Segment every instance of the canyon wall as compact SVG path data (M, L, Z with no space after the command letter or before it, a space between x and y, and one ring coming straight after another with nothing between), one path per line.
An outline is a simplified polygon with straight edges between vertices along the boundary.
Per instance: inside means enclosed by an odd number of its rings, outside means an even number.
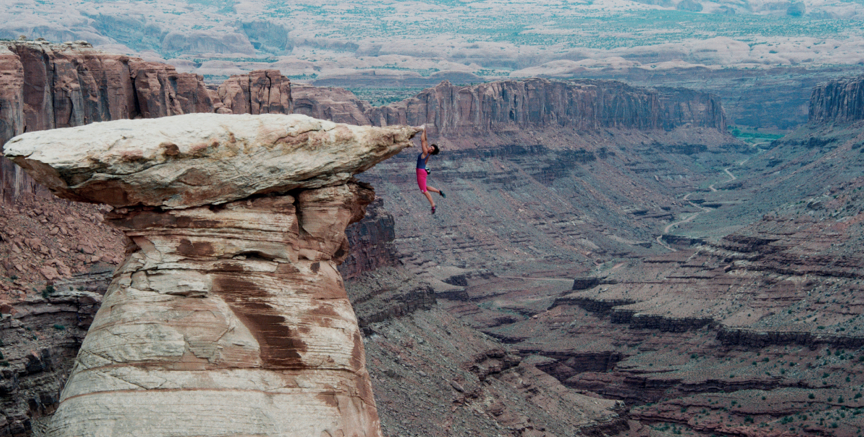
M367 207L364 219L347 229L346 233L351 251L345 261L339 266L339 271L346 280L358 277L365 272L371 272L383 267L399 266L398 255L393 244L395 238L394 217L385 208L382 199L378 198Z
M725 131L726 119L718 98L708 94L679 89L635 88L620 82L591 80L561 81L554 82L544 79L530 79L521 81L502 81L470 86L456 86L444 82L405 101L378 108L372 108L365 112L373 125L404 124L415 125L428 124L433 135L446 135L460 133L482 133L555 127L564 127L579 131L589 131L607 128L650 130L671 130L677 127L705 127Z
M367 102L359 100L353 93L341 88L329 88L304 85L293 85L291 91L295 103L293 112L311 116L315 118L332 120L336 122L363 125L371 124L367 114L373 107Z
M811 94L809 109L809 121L817 123L835 122L842 123L864 120L864 75L855 77L837 79L816 87Z
M633 87L618 81L590 80L551 81L544 79L529 79L492 82L468 86L457 86L445 81L406 100L381 107L373 107L344 89L303 86L293 86L292 91L296 112L319 118L362 125L369 124L381 126L393 124L426 125L433 137L448 137L557 128L580 132L587 132L610 128L614 129L659 130L670 131L680 127L712 129L723 132L726 128L727 120L719 99L713 95L686 89Z
M108 54L92 49L87 43L52 44L42 41L0 43L0 144L21 133L120 119L149 118L196 112L213 112L214 106L200 76L178 72L171 66L121 55ZM4 158L0 157L0 202L8 202L24 193L33 193L38 186L17 168Z
M290 81L277 70L257 70L246 74L233 76L218 86L215 107L217 112L224 113L247 114L285 114L294 113Z

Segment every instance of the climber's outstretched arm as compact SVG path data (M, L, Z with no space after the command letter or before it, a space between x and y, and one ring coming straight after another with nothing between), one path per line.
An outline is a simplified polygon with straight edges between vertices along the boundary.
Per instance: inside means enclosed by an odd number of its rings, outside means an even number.
M428 144L427 133L425 125L423 127L423 131L421 135L421 144L422 152L424 156L428 156L432 150L431 149Z

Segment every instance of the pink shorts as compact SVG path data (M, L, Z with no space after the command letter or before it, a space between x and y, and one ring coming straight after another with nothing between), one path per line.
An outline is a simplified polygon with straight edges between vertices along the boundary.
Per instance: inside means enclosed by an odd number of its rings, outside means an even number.
M427 174L428 174L425 169L417 169L417 179L418 185L421 191L425 193L427 190Z

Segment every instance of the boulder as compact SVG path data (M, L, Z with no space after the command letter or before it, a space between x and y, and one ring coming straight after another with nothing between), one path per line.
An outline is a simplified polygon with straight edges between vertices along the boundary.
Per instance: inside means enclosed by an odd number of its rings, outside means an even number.
M12 139L6 145L4 154L57 195L70 200L109 204L116 207L147 206L178 208L225 203L255 195L321 187L341 184L380 161L394 155L407 146L416 129L407 127L376 128L352 126L314 119L301 115L266 114L261 116L222 114L189 114L167 118L140 120L121 120L72 128L26 133Z

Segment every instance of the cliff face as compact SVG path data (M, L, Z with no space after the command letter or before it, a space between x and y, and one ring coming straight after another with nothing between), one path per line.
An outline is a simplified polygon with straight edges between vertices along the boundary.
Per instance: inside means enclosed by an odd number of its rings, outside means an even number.
M94 50L85 43L54 45L44 42L6 42L0 47L0 144L21 133L120 119L149 118L197 112L213 112L214 106L200 76L177 72L172 66L119 55L108 54ZM0 197L2 202L8 202L23 193L36 191L36 184L8 161L0 156Z
M251 114L287 114L294 113L290 81L277 70L258 70L242 75L234 75L218 86L216 108L219 113Z
M4 304L0 311L4 315L0 320L0 340L5 352L0 359L0 393L14 395L0 397L0 410L4 411L0 419L0 435L25 435L30 429L32 420L53 412L59 399L59 394L71 370L80 345L101 303L101 293L95 292L104 282L103 277L92 280L82 278L75 281L67 281L55 284L56 292L47 299L33 298L19 303L13 308ZM86 288L94 291L79 291ZM20 369L18 363L23 363Z
M292 89L292 95L295 101L294 112L311 116L315 118L326 119L337 122L364 125L371 124L367 113L372 109L370 104L360 100L351 92L341 88L328 88L298 85L294 85Z
M132 241L124 264L118 269L83 344L47 432L55 436L90 435L278 435L282 436L339 435L369 437L381 435L359 327L336 266L348 255L345 226L361 219L374 194L370 186L356 182L352 176L406 148L417 129L404 127L377 128L340 125L299 115L237 116L198 114L152 120L127 120L62 130L28 133L8 141L5 153L60 197L114 205L109 221Z
M668 131L680 126L701 127L725 130L726 120L719 100L710 95L688 90L636 88L615 81L580 81L554 82L543 79L530 79L522 81L503 81L470 86L454 86L446 81L405 101L367 111L368 118L374 125L406 124L434 126L433 134L475 133L509 131L530 128L566 127L581 131L590 131L605 128L618 128L648 130L663 129Z
M379 197L367 207L364 219L347 229L346 233L351 250L349 255L339 269L342 275L346 280L358 277L365 272L370 272L385 267L399 265L398 255L393 244L395 237L394 217L384 207L383 202Z
M843 123L864 120L864 75L858 77L838 79L817 87L812 91L809 108L809 121L821 123L832 122Z

